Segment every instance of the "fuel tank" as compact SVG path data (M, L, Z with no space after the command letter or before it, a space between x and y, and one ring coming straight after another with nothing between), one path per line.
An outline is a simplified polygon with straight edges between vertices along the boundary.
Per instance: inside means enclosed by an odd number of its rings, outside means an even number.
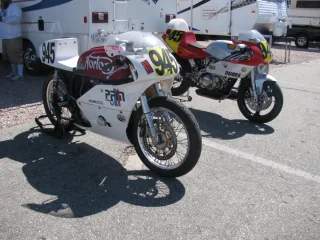
M207 48L206 47L206 52L212 56L213 57L219 60L223 59L231 55L232 52L240 50L240 47L236 45L234 45L232 41L224 40L218 40L209 44Z
M109 64L115 61L119 56L110 57L108 56L104 47L97 47L88 50L82 54L79 58L77 65L77 70L86 76L93 78L103 79L107 80L124 79L128 78L130 74L129 68L125 69L119 69L120 66L114 66L108 69L105 67Z

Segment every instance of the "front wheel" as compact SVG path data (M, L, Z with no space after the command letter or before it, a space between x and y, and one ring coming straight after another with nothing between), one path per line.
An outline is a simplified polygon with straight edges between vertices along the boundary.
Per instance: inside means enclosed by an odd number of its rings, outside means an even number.
M264 82L262 92L258 97L258 101L255 103L253 95L251 86L245 80L240 85L238 92L238 96L237 100L238 106L241 112L249 121L262 124L262 123L266 123L271 121L275 119L280 113L282 109L283 105L283 95L280 87L277 82L268 81Z
M146 117L143 113L141 106L138 110L133 123L133 141L136 152L144 164L152 171L160 175L168 177L178 177L184 175L192 170L195 166L200 158L202 147L202 139L199 126L195 118L190 111L184 105L166 97L157 97L152 99L148 102L154 125L158 133L159 142L154 144L147 124Z

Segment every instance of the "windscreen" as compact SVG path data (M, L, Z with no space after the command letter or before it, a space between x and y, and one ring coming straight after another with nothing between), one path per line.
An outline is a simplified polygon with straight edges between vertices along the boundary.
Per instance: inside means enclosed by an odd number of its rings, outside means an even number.
M244 32L239 34L239 38L238 39L242 41L248 41L261 42L266 41L266 40L259 32L255 30L251 30L251 31Z
M142 32L136 31L129 31L131 32L127 32L118 34L112 34L108 35L107 40L104 44L105 49L106 51L116 46L120 50L126 52L139 53L143 53L147 51L149 49L157 47L165 47L164 43L159 39L156 37L151 33Z

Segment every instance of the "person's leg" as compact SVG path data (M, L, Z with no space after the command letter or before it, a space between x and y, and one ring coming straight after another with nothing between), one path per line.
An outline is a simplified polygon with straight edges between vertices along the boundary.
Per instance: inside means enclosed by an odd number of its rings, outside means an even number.
M19 76L23 77L23 64L18 64L17 66L18 74Z
M10 79L14 80L17 80L21 78L23 78L23 43L22 38L17 38L15 39L11 39L10 42L11 48L9 49L12 49L12 58L11 63L14 64L15 64L17 71L15 76Z
M8 59L9 61L8 50L8 41L7 39L3 39L2 42L2 48L3 48L2 50L3 60L7 61ZM14 77L17 73L17 66L15 64L11 64L12 70L12 72L8 75L5 77L9 79L10 78Z

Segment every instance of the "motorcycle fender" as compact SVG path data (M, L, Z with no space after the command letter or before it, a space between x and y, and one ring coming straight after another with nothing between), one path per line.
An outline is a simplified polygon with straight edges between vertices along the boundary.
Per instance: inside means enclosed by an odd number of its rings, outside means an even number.
M255 81L257 94L260 95L262 92L264 82L269 81L273 82L277 82L277 80L273 77L271 75L265 74L257 74L256 79Z

